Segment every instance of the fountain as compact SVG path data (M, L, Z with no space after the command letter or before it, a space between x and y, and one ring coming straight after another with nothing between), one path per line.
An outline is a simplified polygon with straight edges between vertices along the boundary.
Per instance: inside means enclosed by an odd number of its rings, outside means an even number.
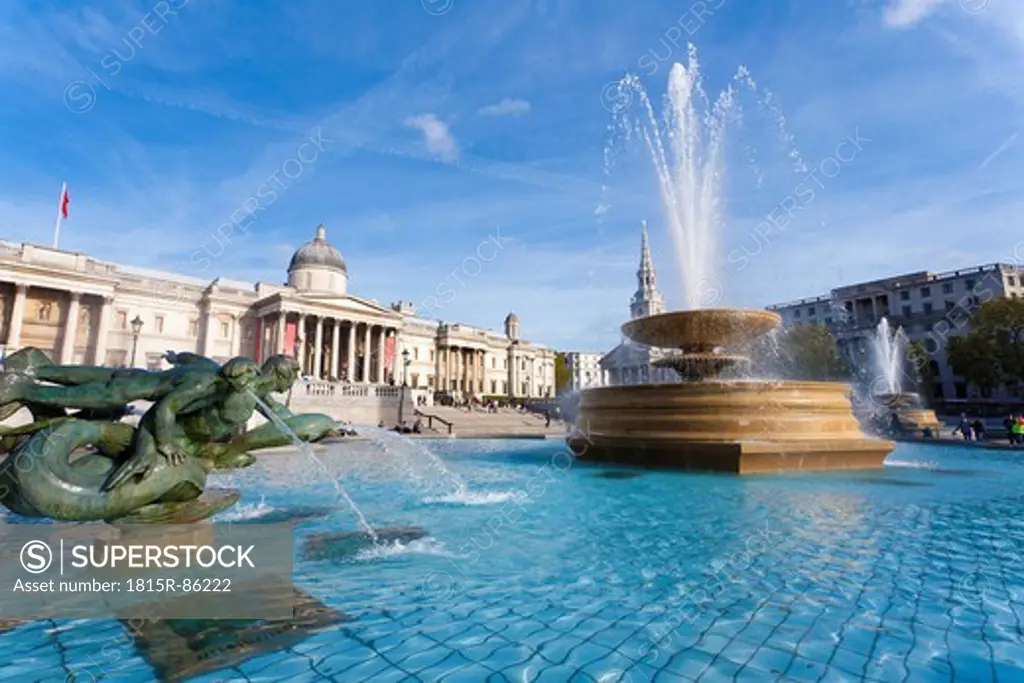
M742 354L722 350L748 343L776 329L780 316L770 311L716 308L701 296L714 266L714 242L722 227L723 142L727 124L740 116L737 92L732 84L714 101L704 94L695 49L690 46L688 67L677 63L671 68L663 116L657 116L642 85L631 75L622 80L621 88L641 101L641 118L622 129L644 141L653 161L685 297L696 310L657 313L633 319L621 327L624 335L636 343L676 351L657 363L674 368L683 382L592 388L581 392L576 430L567 441L579 458L647 466L745 473L792 470L879 468L895 444L864 435L853 415L848 386L840 383L717 379L720 372L748 362ZM741 87L757 90L747 71L741 67L733 81ZM798 152L791 149L789 157L802 166Z
M887 318L883 317L877 327L871 344L873 360L877 374L870 387L869 404L871 408L871 418L887 433L893 436L940 436L943 426L933 411L924 406L918 393L903 390L904 361L910 357L907 337L901 328L892 329Z
M745 356L719 348L737 346L769 332L781 322L777 314L767 311L736 309L705 309L672 312L635 319L623 325L623 334L637 342L678 351L661 361L677 370L683 382L593 388L582 391L576 432L569 437L569 447L581 459L629 464L745 474L785 470L877 469L895 444L864 435L853 415L847 384L824 382L715 379L721 370L746 361Z

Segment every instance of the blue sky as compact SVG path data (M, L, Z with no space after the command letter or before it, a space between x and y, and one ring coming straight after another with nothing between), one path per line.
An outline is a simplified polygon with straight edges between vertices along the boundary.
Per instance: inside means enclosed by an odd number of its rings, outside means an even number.
M131 264L200 276L281 282L290 254L323 223L349 264L350 292L383 302L428 300L446 280L457 296L434 307L434 317L497 328L509 309L521 316L524 337L559 348L604 350L616 344L635 284L641 219L648 219L659 282L671 305L684 305L651 165L641 150L614 138L604 88L628 71L637 73L654 96L664 93L670 62L686 59L685 41L697 44L708 91L721 90L741 63L782 107L789 132L809 168L828 169L812 200L782 229L757 238L757 226L805 180L787 166L774 124L755 110L729 142L724 229L717 244L723 304L758 306L825 292L843 283L921 269L942 270L1013 258L1022 212L1024 4L1011 0L707 0L703 3L588 0L405 0L385 3L192 0L90 2L7 0L0 9L0 237L49 244L61 181L69 181L72 214L62 230L61 247ZM269 181L276 192L247 225L219 243L215 232ZM844 139L864 140L841 166L827 165ZM743 160L752 147L765 182L757 187ZM614 166L606 176L603 152L615 140ZM199 268L194 255L208 249L215 256ZM742 268L729 255L748 252Z

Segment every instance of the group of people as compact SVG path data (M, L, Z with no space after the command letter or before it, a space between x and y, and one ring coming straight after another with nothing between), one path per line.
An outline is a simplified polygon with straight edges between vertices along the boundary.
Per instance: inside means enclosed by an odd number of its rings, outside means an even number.
M407 434L412 433L418 434L423 432L423 426L422 421L418 416L411 426L404 420L393 428L394 432ZM385 429L385 423L381 420L378 424L378 428Z
M1012 445L1018 445L1024 443L1024 415L1011 414L1003 420L1003 424L1006 429L1008 441Z
M966 414L961 414L961 419L957 426L953 431L954 434L960 433L965 441L969 441L973 439L977 441L985 441L985 428L984 424L979 418L975 418L973 421L968 418Z
M971 421L966 414L961 414L960 420L953 432L955 434L959 433L965 441L986 441L986 430L983 421L977 418ZM1009 445L1015 445L1024 444L1024 416L1012 413L1002 420Z

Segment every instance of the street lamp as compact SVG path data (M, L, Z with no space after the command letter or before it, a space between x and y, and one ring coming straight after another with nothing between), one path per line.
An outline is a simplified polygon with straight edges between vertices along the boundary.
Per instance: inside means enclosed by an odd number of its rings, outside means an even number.
M406 388L407 386L408 368L411 363L410 356L408 349L404 349L401 355L403 359L403 365L402 382L400 394L399 413L398 417L399 427L403 421L404 403Z
M135 367L136 357L137 345L141 330L144 322L138 314L137 314L130 324L132 331L132 347L130 367Z

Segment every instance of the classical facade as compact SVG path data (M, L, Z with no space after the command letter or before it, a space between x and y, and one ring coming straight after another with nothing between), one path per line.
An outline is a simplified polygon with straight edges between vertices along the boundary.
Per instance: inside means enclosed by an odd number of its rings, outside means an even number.
M313 238L294 253L288 268L286 284L246 283L220 278L210 281L110 263L89 256L28 244L0 243L0 340L5 341L4 355L28 344L44 350L59 362L162 368L165 350L197 352L222 361L240 354L260 361L273 354L286 353L299 359L306 385L335 383L382 386L393 392L403 378L418 389L475 396L490 394L519 398L554 395L554 351L520 338L518 317L511 313L506 320L504 333L418 318L412 305L401 303L388 306L348 293L348 267L340 252L327 241L326 230L321 224Z
M625 338L620 344L602 357L599 363L602 370L602 383L608 385L616 385L655 382L670 382L679 379L673 369L653 367L653 362L664 356L666 351L639 344ZM630 318L632 319L666 312L663 298L657 287L655 270L651 258L645 220L641 224L641 250L639 267L637 273L637 289L630 302Z
M920 341L928 352L931 374L939 380L934 385L935 399L969 399L967 384L954 373L947 360L946 349L949 338L970 331L968 319L980 303L995 298L1024 296L1024 270L1017 265L996 263L940 273L922 271L838 287L829 294L766 307L782 315L783 325L825 324L836 338L841 352L862 372L871 372L870 344L878 324L885 316L892 327L902 327L909 339ZM1020 389L1012 387L1010 393L1021 393Z

